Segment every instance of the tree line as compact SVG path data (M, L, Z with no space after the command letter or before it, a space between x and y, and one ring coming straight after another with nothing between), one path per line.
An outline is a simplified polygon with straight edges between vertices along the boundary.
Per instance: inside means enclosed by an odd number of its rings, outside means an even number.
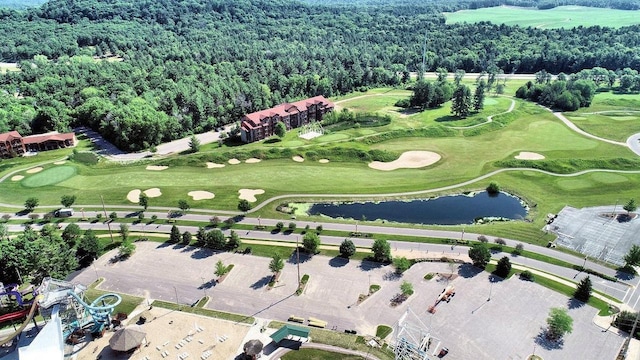
M0 62L19 62L20 71L0 75L0 131L17 129L24 134L51 130L66 131L80 124L91 127L124 150L141 150L191 133L206 131L238 120L246 113L268 108L280 103L317 95L332 96L374 86L400 86L409 81L409 72L422 70L423 45L427 45L425 70L432 71L439 68L472 72L532 72L541 71L575 73L585 68L600 67L610 70L640 67L640 26L615 29L598 27L548 30L497 25L487 23L446 25L441 11L444 3L422 5L399 1L386 4L308 4L285 0L215 1L52 0L38 8L22 11L0 10L0 32L4 34L0 52Z

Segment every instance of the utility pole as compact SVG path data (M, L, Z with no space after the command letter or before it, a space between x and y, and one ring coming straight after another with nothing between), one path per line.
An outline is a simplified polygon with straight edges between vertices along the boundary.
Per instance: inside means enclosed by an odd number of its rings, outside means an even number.
M112 232L110 225L110 220L107 215L103 197L104 196L100 195L101 200L104 214L107 222L108 229L110 236L111 239L111 243L114 243L114 240Z
M300 270L299 263L300 265L299 252L299 244L298 246L299 240L299 236L296 236L296 244L297 266L297 272L298 284L299 286L301 281L300 274Z

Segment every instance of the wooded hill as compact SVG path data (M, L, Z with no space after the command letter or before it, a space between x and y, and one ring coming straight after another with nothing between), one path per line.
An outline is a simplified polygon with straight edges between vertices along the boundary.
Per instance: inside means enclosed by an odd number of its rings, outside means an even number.
M601 67L612 70L640 67L640 26L612 29L598 27L548 30L494 25L489 23L446 25L440 12L446 2L397 1L381 5L338 4L334 5L309 4L285 0L137 0L52 0L38 8L22 11L0 10L0 33L4 34L0 48L0 62L20 62L21 71L0 75L0 85L6 95L0 97L0 132L15 129L26 135L33 131L64 130L79 124L88 124L124 150L140 150L161 142L236 121L245 113L267 108L279 103L320 94L330 96L372 86L399 84L408 72L420 70L426 33L428 72L441 67L449 70L462 69L468 72L493 71L532 73L544 69L551 73L574 73L586 68Z

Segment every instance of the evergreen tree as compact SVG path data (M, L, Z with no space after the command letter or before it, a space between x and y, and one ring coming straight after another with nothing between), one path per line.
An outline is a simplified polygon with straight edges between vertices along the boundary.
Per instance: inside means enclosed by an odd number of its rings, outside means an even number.
M583 302L588 302L591 296L592 290L592 284L589 276L587 276L580 281L574 294L574 298Z
M179 242L181 238L181 234L177 226L175 225L173 225L171 229L170 236L170 242L174 243L178 243Z
M477 112L484 108L485 92L486 84L484 80L480 80L477 85L476 88L473 99L473 110Z
M347 258L351 257L355 254L356 250L355 244L349 239L345 239L341 244L339 250L340 253L342 257Z
M453 94L451 112L456 116L461 118L465 118L469 115L471 107L471 93L469 87L465 85L461 85L456 88Z

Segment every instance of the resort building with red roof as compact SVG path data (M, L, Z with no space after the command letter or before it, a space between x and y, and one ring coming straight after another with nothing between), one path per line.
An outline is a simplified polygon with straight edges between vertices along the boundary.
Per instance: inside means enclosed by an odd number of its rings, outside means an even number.
M37 152L51 150L68 147L75 147L77 140L74 132L64 133L52 132L44 134L31 135L23 137L16 131L9 132L0 134L0 158L6 158L20 156L28 152Z
M241 138L243 142L248 143L262 140L274 135L276 124L279 122L283 122L288 130L294 129L316 121L321 121L324 114L334 109L334 104L323 96L318 96L311 98L291 103L284 103L272 108L245 115L241 120Z

